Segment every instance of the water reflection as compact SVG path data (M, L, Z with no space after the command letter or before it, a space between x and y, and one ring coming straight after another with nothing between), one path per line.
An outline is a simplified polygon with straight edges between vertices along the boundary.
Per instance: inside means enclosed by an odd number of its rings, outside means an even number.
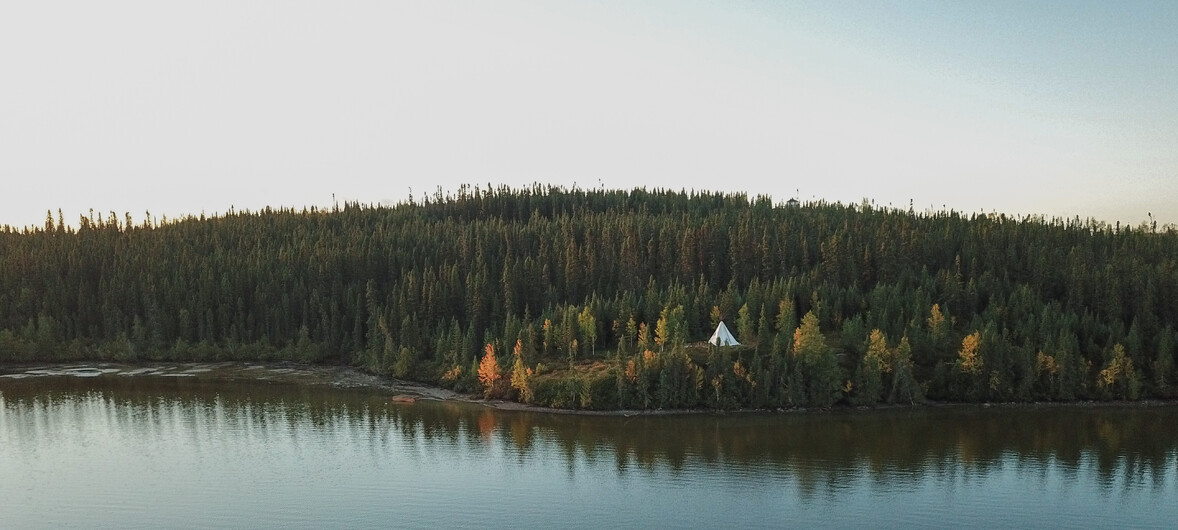
M181 446L202 466L237 458L273 468L289 460L310 459L299 472L323 480L351 463L385 471L362 476L364 481L429 480L461 482L477 491L466 496L477 501L480 487L504 489L504 482L525 482L531 473L555 473L529 493L533 498L547 490L582 491L581 479L603 482L634 495L661 488L680 492L698 489L735 503L756 501L766 517L751 523L771 521L783 512L814 506L846 506L885 512L900 499L907 503L892 522L905 522L904 517L935 517L939 510L961 510L981 489L987 491L981 511L1020 505L1029 491L1047 492L1042 502L1104 503L1112 507L1126 500L1148 506L1163 500L1172 504L1178 467L1178 406L1150 406L1071 408L1002 408L958 407L862 412L605 417L502 411L471 404L443 402L392 403L387 396L315 386L204 381L197 378L45 378L3 382L0 388L0 467L5 474L64 440L84 447L142 443L135 440L160 440L166 443L136 445L148 453ZM333 468L315 469L315 462L344 449L349 460L331 460ZM839 512L816 511L817 521L837 522ZM1077 518L1085 516L1086 508L1067 505ZM168 458L152 464L170 470ZM1006 522L1025 523L1024 513ZM640 501L657 508L659 499Z

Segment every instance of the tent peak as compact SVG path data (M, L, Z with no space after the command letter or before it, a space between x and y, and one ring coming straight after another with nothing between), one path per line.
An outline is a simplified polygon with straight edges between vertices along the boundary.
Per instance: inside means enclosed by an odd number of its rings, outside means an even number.
M740 344L732 334L722 320L721 320L708 342L718 346L739 346Z

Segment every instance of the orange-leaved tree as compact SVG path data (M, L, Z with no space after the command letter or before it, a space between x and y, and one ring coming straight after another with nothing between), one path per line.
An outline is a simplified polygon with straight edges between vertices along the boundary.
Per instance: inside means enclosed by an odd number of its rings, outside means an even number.
M478 374L478 378L484 389L485 397L493 397L496 390L496 383L502 378L496 358L493 344L488 343L485 348L485 353L479 365Z

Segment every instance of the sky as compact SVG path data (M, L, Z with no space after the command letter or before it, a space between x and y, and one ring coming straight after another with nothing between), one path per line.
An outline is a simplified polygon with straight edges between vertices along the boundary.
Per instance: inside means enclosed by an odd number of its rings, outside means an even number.
M41 0L0 4L0 225L39 225L60 209L69 224L90 213L173 218L272 207L327 207L336 202L394 203L466 184L708 190L857 204L866 199L880 206L1122 221L1178 224L1178 2L1090 1L644 1L489 1Z

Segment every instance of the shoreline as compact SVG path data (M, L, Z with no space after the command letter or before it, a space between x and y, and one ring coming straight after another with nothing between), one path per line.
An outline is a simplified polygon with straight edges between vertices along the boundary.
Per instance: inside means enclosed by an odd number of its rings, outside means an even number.
M330 386L337 389L367 390L388 394L393 403L411 404L419 400L469 403L499 410L569 415L633 417L689 414L810 413L857 412L910 409L980 408L1084 408L1177 406L1178 400L1102 401L985 402L969 403L930 401L913 404L882 404L870 407L836 406L829 408L753 409L671 409L603 410L560 409L496 399L489 400L430 385L373 374L352 366L302 364L291 362L253 362L223 361L182 363L158 362L149 363L81 362L0 364L0 382L45 377L188 377L217 381L264 381L287 384Z

